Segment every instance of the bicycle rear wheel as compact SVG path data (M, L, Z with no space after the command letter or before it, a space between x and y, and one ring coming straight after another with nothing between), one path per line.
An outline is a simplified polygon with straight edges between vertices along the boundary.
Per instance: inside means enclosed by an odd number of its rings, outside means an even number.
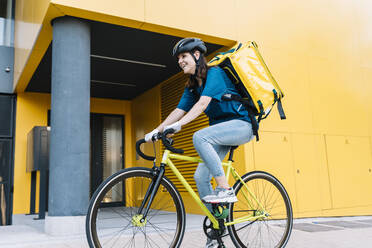
M183 238L185 227L185 212L183 202L178 191L172 183L164 176L150 209L144 222L140 222L138 211L148 188L154 176L151 170L147 168L134 167L119 172L106 179L98 188L92 197L88 210L86 222L86 234L90 247L104 248L107 247L178 247L181 243ZM123 200L115 203L107 204L107 199L112 199L114 198Z
M228 229L232 240L236 246L241 248L252 247L263 247L267 248L280 247L285 247L289 239L291 233L293 222L293 216L291 203L288 195L282 184L273 176L265 172L256 171L245 174L242 178L245 183L245 185L240 181L235 182L234 188L238 201L230 205L230 211L227 222L231 222L240 218L250 216L265 216L253 221L248 221L228 226ZM246 185L254 195L253 198L245 186Z

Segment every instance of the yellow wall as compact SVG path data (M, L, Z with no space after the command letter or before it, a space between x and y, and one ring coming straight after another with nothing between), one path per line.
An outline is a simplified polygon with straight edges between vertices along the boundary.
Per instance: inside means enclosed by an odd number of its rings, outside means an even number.
M303 2L286 0L281 2L275 1L253 2L238 0L232 2L227 8L232 8L236 11L226 11L224 20L234 20L235 25L228 26L231 33L218 34L224 37L243 41L256 40L263 55L273 74L285 92L284 105L288 120L280 121L276 110L261 126L261 141L245 145L246 168L267 170L277 176L284 184L290 194L297 217L340 215L357 215L372 214L372 172L372 101L369 95L372 91L372 87L369 83L372 79L372 47L371 38L372 22L370 18L372 5L366 1L311 1ZM200 28L193 22L183 22L182 18L176 19L173 12L158 16L150 7L145 18L156 24L210 34L217 34L214 30L218 27L227 32L225 26L219 26L219 20L211 20L213 28L204 32L203 27L210 25L208 17ZM185 1L180 1L186 16L196 17L202 13L190 13ZM162 7L173 5L165 0L155 8L160 12ZM153 6L150 0L147 6ZM227 13L234 13L229 18ZM209 16L207 9L205 17Z
M370 18L372 4L367 1L279 1L249 2L238 0L237 29L243 31L238 34L239 41L256 40L262 53L274 76L285 91L284 104L287 117L287 121L280 121L276 111L261 125L261 141L254 144L254 162L257 168L263 168L277 175L289 191L297 216L319 216L361 214L372 214L372 177L371 120L372 102L369 95L372 91L371 81L372 71L371 61L372 51L371 34L372 22Z
M27 133L35 126L47 126L47 112L50 107L50 94L28 93L22 93L17 95L16 135L15 140L15 151L14 174L14 191L13 214L29 213L30 199L30 195L31 173L26 173ZM91 98L91 112L95 113L116 114L125 116L125 141L125 166L128 167L132 165L134 160L133 158L134 152L132 133L132 125L131 102L127 101L111 100L105 99ZM37 195L36 210L38 209L38 197Z
M41 14L33 14L17 3L32 4L26 0L17 1L16 44L28 43L22 46L16 45L16 83L18 77L18 92L23 91L51 39L50 19L65 14L153 31L182 36L197 35L210 42L228 45L234 40L256 40L266 62L285 93L283 102L288 120L280 121L276 110L261 126L261 142L245 145L243 149L246 159L245 168L263 169L273 173L282 181L290 194L297 216L316 216L372 214L371 190L372 183L372 99L369 95L372 91L372 42L372 2L365 0L325 0L305 1L283 0L252 1L240 0L227 1L217 0L199 1L195 0L161 1L149 0L137 1L61 0L45 1L39 0L31 2ZM145 94L133 102L134 127L133 141L155 126L155 118L160 113L153 104L157 102L158 87ZM22 31L17 21L36 24L35 30L44 24L37 40L35 31ZM149 109L142 108L141 102L145 102ZM202 11L195 11L195 6L200 6ZM47 10L45 17L39 17ZM146 117L150 113L154 118ZM32 53L28 51L34 46ZM28 61L25 68L21 67Z
M233 45L232 39L236 38L235 29L230 29L230 24L234 25L233 20L223 21L214 13L227 9L223 5L224 1L218 0L201 2L196 0L190 1L186 4L181 1L177 3L173 1L155 1L109 0L105 1L95 0L82 0L78 1L70 0L36 0L32 1L24 0L17 0L16 9L15 32L15 66L14 89L18 92L23 92L42 58L52 39L52 32L51 21L55 18L60 16L67 15L136 28L180 36L187 36L198 35L208 41L224 45ZM195 18L208 17L208 22L203 22L196 27L191 21L184 22L177 18L176 11L169 11L169 7L175 4L191 5L201 4L210 11L208 16L206 16L200 12L190 8L186 10L188 18ZM234 5L228 7L231 11ZM218 28L214 23L219 22ZM174 26L168 26L171 22Z
M112 23L116 23L142 29L149 30L157 29L169 34L176 35L184 35L188 32L197 33L203 36L208 40L218 40L223 43L229 42L223 39L236 40L237 32L234 18L222 18L215 14L223 11L231 14L236 8L236 0L227 5L225 0L207 0L203 1L195 0L190 0L186 1L180 0L164 0L160 1L154 0L140 0L136 1L126 0L109 0L105 1L95 0L82 0L78 1L72 0L52 0L51 3L64 13L70 15ZM195 6L197 6L203 11L195 11ZM201 23L197 20L203 20ZM182 11L182 19L180 17ZM194 24L198 21L198 25Z
M50 96L47 94L24 94L24 93L17 96L16 124L15 145L14 175L14 184L13 207L13 214L29 213L30 199L31 173L26 173L27 133L35 126L47 126L47 111L50 107ZM36 200L38 206L38 199L37 201Z

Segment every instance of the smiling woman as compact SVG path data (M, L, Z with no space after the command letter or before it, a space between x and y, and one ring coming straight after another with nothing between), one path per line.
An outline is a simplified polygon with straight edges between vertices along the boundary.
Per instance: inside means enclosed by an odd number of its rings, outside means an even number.
M12 19L12 0L0 0L0 46L11 46L11 39Z

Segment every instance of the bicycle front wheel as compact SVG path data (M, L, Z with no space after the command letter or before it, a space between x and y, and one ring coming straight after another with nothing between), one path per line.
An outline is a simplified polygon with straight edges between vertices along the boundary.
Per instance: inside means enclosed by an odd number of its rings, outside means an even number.
M98 188L92 197L87 214L86 225L86 234L90 247L104 248L107 247L179 247L182 241L185 228L185 212L183 202L181 197L175 186L164 176L146 218L141 221L141 213L138 211L148 188L154 176L150 169L137 167L123 170L106 179ZM107 203L107 201L112 201L112 199L120 200L115 202Z
M227 222L231 222L235 221L240 222L239 219L251 217L252 219L243 222L228 226L228 229L232 240L236 246L241 248L252 247L274 248L285 247L289 239L291 233L293 222L293 216L291 204L288 194L282 184L273 176L265 172L258 171L245 174L242 178L244 182L238 181L235 183L234 188L238 201L230 205L230 211Z

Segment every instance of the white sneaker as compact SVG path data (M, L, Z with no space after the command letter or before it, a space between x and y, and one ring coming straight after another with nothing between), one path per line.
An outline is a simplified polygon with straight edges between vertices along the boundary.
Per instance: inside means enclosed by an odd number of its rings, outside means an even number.
M214 239L207 238L207 242L205 248L218 248L219 245L217 240L212 240Z
M213 194L203 197L202 200L207 203L231 203L236 202L238 201L237 197L236 197L233 189L231 188L227 189L217 186Z

